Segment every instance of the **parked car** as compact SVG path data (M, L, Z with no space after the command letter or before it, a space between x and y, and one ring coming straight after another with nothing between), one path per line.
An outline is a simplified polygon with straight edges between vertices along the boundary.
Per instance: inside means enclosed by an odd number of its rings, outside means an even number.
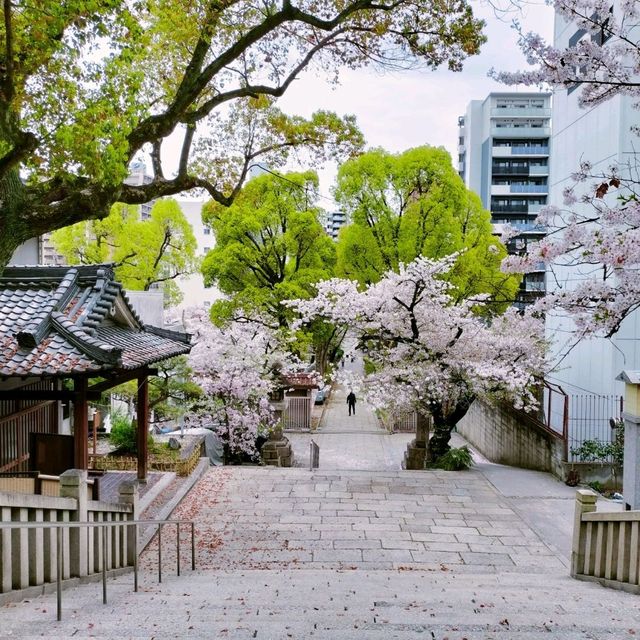
M327 398L329 394L329 387L325 387L321 389L320 389L316 392L315 401L315 405L320 405L324 403L324 402Z

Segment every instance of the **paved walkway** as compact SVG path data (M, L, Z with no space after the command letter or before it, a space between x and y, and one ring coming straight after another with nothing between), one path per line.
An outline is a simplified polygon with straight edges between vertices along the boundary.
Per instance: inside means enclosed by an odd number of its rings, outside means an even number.
M64 592L64 620L56 623L54 594L0 608L0 637L5 638L194 638L271 639L290 638L386 640L390 638L432 640L589 640L634 638L640 625L637 596L570 579L560 558L479 471L452 473L427 471L419 472L320 471L313 473L300 469L237 467L210 469L178 509L175 516L196 518L198 533L198 571L177 577L166 570L162 584L155 582L157 550L152 544L142 561L143 576L139 593L133 593L131 575L109 580L109 605L102 605L100 584L87 585ZM167 567L175 566L175 541L168 530L163 537L163 556ZM188 537L184 531L182 566L188 565Z
M322 469L393 470L400 470L404 452L409 441L415 437L413 434L390 434L380 426L377 418L371 407L361 400L356 405L356 414L349 416L346 401L347 390L337 385L328 400L317 431L312 434L306 433L287 433L293 447L295 466L308 466L309 456L309 443L312 438L320 447L320 464Z

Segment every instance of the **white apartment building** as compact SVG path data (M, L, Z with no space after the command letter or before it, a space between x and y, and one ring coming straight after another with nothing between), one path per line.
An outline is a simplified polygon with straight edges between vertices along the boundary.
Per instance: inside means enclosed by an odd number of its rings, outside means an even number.
M346 213L339 211L335 211L331 212L326 212L324 218L324 223L323 225L326 232L334 241L337 241L339 231L341 227L347 224L347 218Z
M528 243L543 236L544 230L535 224L535 219L542 206L547 205L549 165L549 142L551 134L551 94L535 92L522 93L506 92L492 92L483 100L470 101L465 116L459 117L458 170L467 187L479 194L485 208L489 210L497 233L506 222L521 232L507 247L510 253L526 252ZM525 304L544 294L545 288L545 268L541 263L535 271L525 274L518 297L518 304Z
M197 243L197 256L203 258L215 245L215 237L211 228L202 222L202 208L204 204L203 200L175 198L177 201L187 220L191 226ZM179 310L194 306L202 306L209 307L216 300L223 296L216 287L205 287L202 273L198 272L189 276L185 276L178 279L178 284L184 296L183 300L178 306Z
M582 108L578 105L579 87L555 90L553 101L552 163L550 177L550 203L565 209L562 190L573 185L571 174L577 170L581 160L589 160L593 165L594 172L605 171L612 164L633 167L640 149L640 138L630 132L632 125L640 125L640 112L632 108L630 97L618 96L594 107ZM591 339L582 341L567 353L565 342L573 327L571 320L556 313L547 315L547 334L553 340L555 360L563 359L549 378L570 394L589 393L603 395L623 393L623 384L614 378L624 369L640 369L640 318L637 313L625 321L617 335L610 339ZM547 280L549 289L570 288L580 279L597 277L592 268L565 268L554 266L555 277ZM553 44L557 47L569 46L590 35L556 16ZM593 181L588 181L580 188L591 189Z

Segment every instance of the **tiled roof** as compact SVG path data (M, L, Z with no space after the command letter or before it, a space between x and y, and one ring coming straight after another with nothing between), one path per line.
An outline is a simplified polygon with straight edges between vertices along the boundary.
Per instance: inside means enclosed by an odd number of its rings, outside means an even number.
M317 376L315 373L299 372L294 373L287 373L282 375L282 380L285 386L296 388L305 388L310 389L319 387Z
M82 373L98 373L116 369L133 369L188 352L190 348L189 335L145 325L131 307L119 283L115 281L110 264L72 267L7 267L0 279L0 377L29 376L66 376Z

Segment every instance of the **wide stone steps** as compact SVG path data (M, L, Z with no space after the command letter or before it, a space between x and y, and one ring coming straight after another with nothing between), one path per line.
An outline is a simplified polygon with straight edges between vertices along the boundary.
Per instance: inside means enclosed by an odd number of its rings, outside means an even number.
M55 622L55 595L11 606L10 617L0 608L0 637L32 638L44 636L51 638L87 637L114 638L251 638L390 639L469 640L498 638L537 639L633 638L640 627L637 596L604 589L598 585L574 581L565 576L475 574L462 572L317 571L292 570L284 571L247 571L188 573L180 577L166 576L161 586L153 582L154 575L146 574L139 592L133 594L131 576L124 576L108 582L109 604L101 604L101 585L85 585L65 592L63 621Z

